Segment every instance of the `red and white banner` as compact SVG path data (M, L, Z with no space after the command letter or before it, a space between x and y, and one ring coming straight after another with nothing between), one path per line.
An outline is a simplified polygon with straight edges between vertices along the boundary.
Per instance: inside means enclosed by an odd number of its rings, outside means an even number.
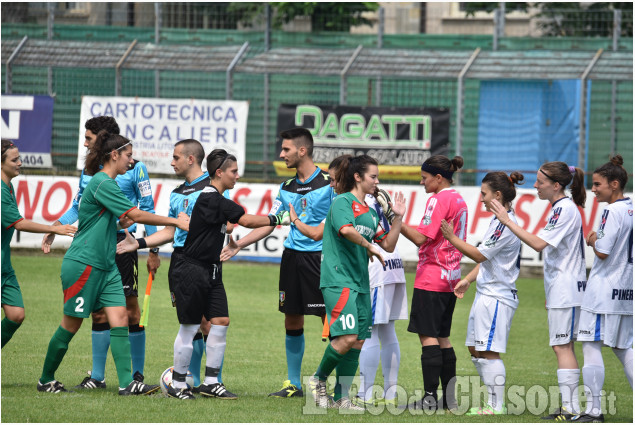
M13 180L19 209L25 218L44 223L51 223L59 218L71 205L77 189L79 179L75 177L19 176ZM244 207L248 214L264 215L268 213L277 194L280 185L272 184L260 184L238 183L230 193L232 199ZM538 199L534 189L519 189L514 207L519 224L534 235L545 226L550 207L549 202ZM468 206L468 230L467 241L474 245L479 244L492 216L485 209L480 199L480 188L472 186L459 186L455 188L464 198ZM238 256L271 261L279 260L283 249L283 243L288 233L288 227L279 227L268 237L241 251ZM413 227L417 227L424 214L425 204L429 195L425 193L423 186L407 185L381 185L388 192L402 191L407 199L407 210L404 222ZM152 185L157 214L168 215L170 192L183 182L175 179L152 179ZM581 210L584 235L598 227L604 204L598 204L593 194L588 190L586 207ZM16 231L11 245L17 247L40 248L42 235ZM418 261L418 248L403 236L397 244L404 261ZM522 255L522 264L536 266L542 265L542 256L523 244ZM71 238L58 236L54 244L54 248L69 247ZM251 230L237 225L233 234L233 238L241 238ZM587 267L591 267L594 256L592 249L587 247L586 257ZM171 252L171 246L164 245L161 252ZM141 235L141 230L137 230L137 236Z

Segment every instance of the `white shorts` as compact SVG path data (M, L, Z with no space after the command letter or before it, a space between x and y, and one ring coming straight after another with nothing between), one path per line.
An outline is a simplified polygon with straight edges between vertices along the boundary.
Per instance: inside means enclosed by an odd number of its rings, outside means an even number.
M580 320L577 341L601 341L607 346L614 348L622 349L631 348L633 344L633 315L609 314L598 314L582 310L580 314Z
M406 282L385 284L371 289L370 293L372 313L373 325L378 324L386 324L391 320L404 320L408 319L408 313L406 287Z
M474 346L476 351L491 351L499 353L505 353L512 321L516 309L499 301L494 297L477 292L475 296L468 320L466 346Z
M578 330L580 307L568 307L564 308L552 308L548 309L548 322L549 330L550 346L563 345L576 340L578 332Z

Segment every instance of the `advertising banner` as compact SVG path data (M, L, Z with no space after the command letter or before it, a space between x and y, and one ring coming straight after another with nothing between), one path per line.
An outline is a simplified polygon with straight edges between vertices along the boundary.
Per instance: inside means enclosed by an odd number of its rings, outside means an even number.
M151 173L173 174L171 163L174 144L180 140L189 139L198 140L203 146L207 156L213 149L222 148L237 157L239 168L239 174L243 174L245 162L246 133L249 105L247 101L142 98L132 97L105 97L83 96L80 115L77 169L83 169L85 153L84 143L85 122L92 117L106 115L115 117L120 129L120 134L133 141L133 157L145 163ZM207 167L204 160L203 167Z
M51 151L54 98L48 96L2 95L1 100L1 134L3 138L12 140L19 149L23 167L40 168L48 168L52 167Z
M279 136L280 131L296 127L305 127L312 133L314 140L313 160L323 169L327 169L329 163L336 157L345 154L356 155L367 154L376 159L380 165L380 173L383 179L416 180L420 179L420 166L430 155L447 154L449 142L449 128L450 112L448 108L331 106L281 104L278 111L276 155L281 151L282 141ZM278 175L291 177L296 171L288 171L283 161L275 161L274 165Z
M51 223L60 217L70 206L78 186L78 177L19 176L13 180L19 209L25 218L40 222ZM535 235L545 226L551 205L546 201L539 200L534 189L518 189L517 197L513 204L519 225ZM265 215L270 211L280 186L273 184L251 184L239 183L229 192L232 199L244 207L248 214ZM464 197L468 207L468 227L467 242L473 245L479 245L493 215L486 211L480 199L480 188L472 186L456 186L456 190ZM240 251L236 258L258 261L279 262L283 249L283 243L288 234L289 227L279 226L273 233L264 239ZM420 185L385 185L381 187L393 194L397 191L402 191L407 199L407 208L404 223L416 228L423 217L428 196ZM183 181L175 179L152 179L152 188L157 214L168 215L170 193ZM581 211L584 236L598 227L601 219L601 212L606 204L598 204L593 194L587 190L587 204ZM40 248L42 235L16 231L11 246ZM404 261L418 262L418 248L404 237L400 237L397 246ZM521 255L521 265L542 266L542 255L523 244ZM248 234L252 230L237 225L233 233L233 238L238 239ZM68 247L72 239L57 236L53 248ZM586 247L586 260L588 269L592 265L594 254L592 248ZM163 253L173 250L169 243L160 248ZM138 227L137 238L143 234L142 226ZM472 262L464 256L464 262Z

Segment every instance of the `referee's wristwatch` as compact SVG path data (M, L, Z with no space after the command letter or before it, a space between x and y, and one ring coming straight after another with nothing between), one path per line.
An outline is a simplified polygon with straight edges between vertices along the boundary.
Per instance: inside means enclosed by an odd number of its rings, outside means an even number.
M159 249L160 248L157 247L149 249L150 254L151 253L157 254L159 253Z

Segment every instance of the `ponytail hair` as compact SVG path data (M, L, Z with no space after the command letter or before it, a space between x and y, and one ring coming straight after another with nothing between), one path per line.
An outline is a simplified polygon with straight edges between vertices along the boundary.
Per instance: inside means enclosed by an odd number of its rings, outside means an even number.
M235 156L229 153L223 149L214 149L207 157L207 168L209 176L212 180L216 178L216 172L219 168L222 172L226 170L232 162L236 162L237 160Z
M333 170L334 180L334 189L337 194L343 193L340 187L340 183L342 179L342 173L341 171L343 163L348 165L349 161L354 157L350 154L346 154L334 158L328 166L328 170Z
M584 185L584 171L578 167L568 166L565 162L557 161L553 162L547 162L540 167L539 172L544 175L552 181L560 184L564 190L565 187L571 183L570 189L573 201L577 206L584 207L586 199L586 191Z
M623 165L623 159L621 155L617 154L610 158L609 162L599 167L594 170L594 174L598 174L603 177L606 178L609 183L616 180L620 183L620 187L622 191L624 190L628 180L628 174Z
M132 143L130 140L118 134L112 134L105 130L101 130L97 135L97 137L93 146L88 153L85 160L85 169L88 175L93 175L99 172L100 167L110 160L110 154L114 151L118 151Z
M500 171L496 172L491 172L486 174L481 183L485 183L495 192L500 191L502 195L503 204L511 203L516 198L516 191L515 184L521 185L524 179L523 174L517 171L512 172L509 176L504 172Z
M453 183L452 177L454 172L457 171L463 167L464 161L462 157L456 156L451 160L447 157L443 155L434 155L425 160L420 169L434 175L440 175L451 183Z
M338 193L350 192L355 186L356 181L354 176L356 173L363 177L367 171L369 166L372 165L378 166L377 160L367 155L361 155L356 157L348 156L348 158L343 160L339 169L336 173L336 186L338 190Z
M1 139L1 162L5 161L7 155L7 151L14 148L17 149L17 147L11 140L2 138L4 139Z

